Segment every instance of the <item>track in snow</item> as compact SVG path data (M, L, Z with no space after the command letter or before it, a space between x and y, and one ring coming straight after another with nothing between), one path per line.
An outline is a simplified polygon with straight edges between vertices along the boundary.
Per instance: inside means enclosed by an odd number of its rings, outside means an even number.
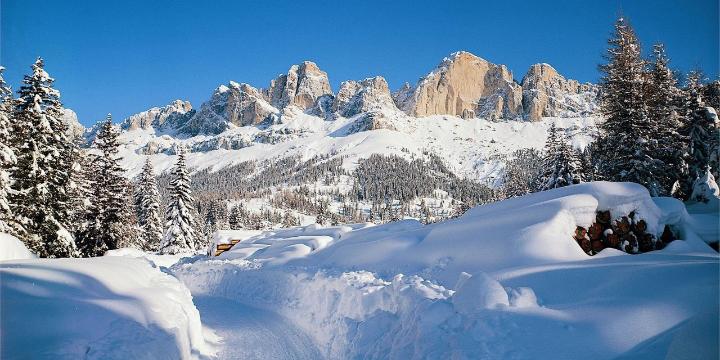
M219 359L322 359L321 355L317 348L308 335L287 320L283 317L273 312L252 307L223 298L200 296L192 299L200 312L202 324L214 330L223 339L217 355Z

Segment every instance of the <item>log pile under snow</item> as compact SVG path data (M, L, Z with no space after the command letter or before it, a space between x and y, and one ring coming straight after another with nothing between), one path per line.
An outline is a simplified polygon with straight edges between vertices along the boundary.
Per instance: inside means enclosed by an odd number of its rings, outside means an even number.
M634 211L625 216L612 220L610 211L597 211L595 222L587 228L577 225L574 238L585 253L592 256L607 248L614 248L632 254L642 253L664 248L669 243L677 238L669 225L665 225L662 234L658 237L651 233L647 232L648 226L646 221L638 217Z

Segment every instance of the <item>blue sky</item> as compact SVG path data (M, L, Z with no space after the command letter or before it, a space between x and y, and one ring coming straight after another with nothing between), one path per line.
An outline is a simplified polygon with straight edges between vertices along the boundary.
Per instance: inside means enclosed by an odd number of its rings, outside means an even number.
M665 0L555 1L374 1L322 2L300 1L169 1L1 0L0 62L7 68L6 79L16 88L36 56L43 56L66 106L75 110L84 124L92 124L110 111L118 122L128 115L178 99L190 100L196 108L208 98L215 87L230 80L249 83L257 87L266 87L271 79L299 61L312 60L328 73L334 91L341 81L379 75L385 76L393 90L406 81L413 83L436 66L445 55L458 50L467 50L492 62L506 64L519 80L532 63L549 62L565 76L583 81L596 81L599 76L597 69L614 21L620 10L634 25L645 48L658 41L665 43L674 67L683 72L699 66L712 78L718 75L718 0L676 1Z

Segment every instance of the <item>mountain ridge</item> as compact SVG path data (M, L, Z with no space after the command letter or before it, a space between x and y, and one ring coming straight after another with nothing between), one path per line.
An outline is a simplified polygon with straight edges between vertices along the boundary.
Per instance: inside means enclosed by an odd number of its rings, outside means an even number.
M438 66L419 79L415 85L406 84L392 93L382 75L360 80L347 80L342 82L337 93L332 91L327 74L310 60L291 66L288 71L272 80L267 88L257 88L248 84L231 81L226 85L220 85L207 100L196 110L188 101L176 100L160 108L153 108L130 116L121 123L122 129L153 128L157 130L188 135L217 135L232 127L257 125L282 121L302 112L332 120L340 116L346 117L366 113L364 120L370 124L359 130L368 130L394 127L384 120L384 114L401 111L410 116L451 115L467 119L476 118L538 121L543 117L572 117L592 115L597 109L597 86L565 78L548 63L533 64L519 82L505 65L498 65L465 51L458 51L443 59Z

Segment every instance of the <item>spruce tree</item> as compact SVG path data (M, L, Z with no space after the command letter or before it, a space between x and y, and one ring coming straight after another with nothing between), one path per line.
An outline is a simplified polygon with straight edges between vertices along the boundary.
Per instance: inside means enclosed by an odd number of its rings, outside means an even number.
M696 179L704 175L711 167L711 161L713 157L713 152L717 152L718 136L717 126L710 110L706 108L702 96L702 74L698 71L693 71L688 74L687 84L683 96L683 109L685 121L681 133L686 139L687 153L686 157L687 167L686 175L683 184L684 193L689 195L692 191L692 185Z
M580 182L580 164L575 151L569 143L564 131L559 130L553 122L549 130L546 144L544 149L542 174L539 179L537 191L542 191L566 186Z
M119 245L127 242L132 235L132 223L129 217L128 204L128 181L124 176L124 171L119 164L118 147L118 130L112 123L112 118L109 114L102 124L93 144L98 153L94 160L93 169L93 192L92 197L93 207L92 211L97 213L98 229L91 229L98 234L87 243L83 244L83 251L85 256L101 256L105 251L117 249Z
M148 157L139 176L134 199L137 219L141 230L141 234L143 249L147 251L158 251L162 242L163 232L160 214L160 197L155 175L151 162Z
M169 188L170 194L170 200L166 212L166 230L160 252L164 254L173 254L194 251L197 238L194 228L195 221L192 214L193 202L190 189L190 178L186 167L184 154L181 150L178 155L178 160L173 171L173 179Z
M12 147L11 138L11 121L13 102L12 94L11 90L4 80L3 75L4 67L0 66L0 232L10 233L16 235L18 234L18 230L15 224L13 213L10 207L10 203L9 198L11 181L10 172L17 160Z
M685 165L683 157L683 139L679 132L681 123L677 107L679 92L675 76L669 66L669 62L662 44L656 44L653 48L653 61L647 77L646 97L648 108L648 115L655 129L650 145L652 151L662 163L658 173L657 181L659 185L658 195L669 195L674 183L682 178L683 169Z
M231 208L228 219L230 229L235 230L242 228L241 216L240 212L240 208L237 204L231 207Z
M67 136L67 127L62 118L62 109L59 92L52 87L54 80L45 72L43 60L38 58L32 67L33 73L24 77L23 84L18 92L19 96L13 115L14 123L13 130L17 161L11 175L13 179L11 200L16 218L23 229L20 236L30 250L42 257L72 257L78 254L74 240L69 231L70 218L68 190L72 163L72 159L67 156L72 145Z
M104 190L99 187L98 181L99 166L98 155L88 151L83 158L82 167L82 180L83 186L86 191L87 202L83 213L78 215L78 220L82 220L82 225L77 226L76 241L79 252L84 257L100 256L108 249L102 237L101 212L99 200Z
M655 134L655 128L649 119L645 96L646 75L645 71L646 63L641 56L641 47L633 29L625 19L621 18L616 22L614 35L609 41L610 46L606 55L608 63L599 67L604 74L601 81L601 110L606 120L600 126L601 135L598 140L599 174L604 179L615 181L629 181L645 185L653 195L659 194L662 163L653 152L651 139Z

